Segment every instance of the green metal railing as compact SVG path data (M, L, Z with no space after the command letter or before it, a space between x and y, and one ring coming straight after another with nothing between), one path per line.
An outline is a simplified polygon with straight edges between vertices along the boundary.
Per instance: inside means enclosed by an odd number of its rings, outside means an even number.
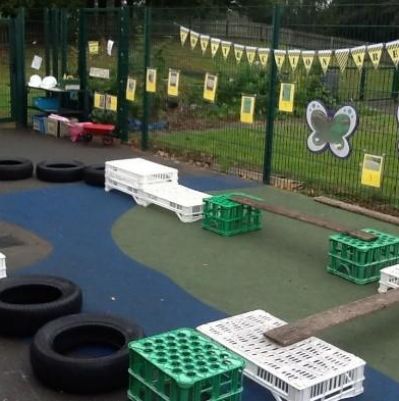
M81 85L80 100L84 119L93 117L93 96L95 92L118 96L118 107L114 117L120 139L132 141L139 148L158 153L164 157L180 159L227 173L314 195L326 194L399 215L399 176L397 143L398 139L396 114L399 91L399 73L385 51L377 70L367 56L362 69L358 69L350 54L344 73L333 58L326 74L322 72L317 56L309 73L302 64L293 72L287 60L280 71L276 66L273 55L275 49L318 50L348 48L393 40L398 37L399 25L387 25L377 7L366 22L334 23L334 15L347 15L350 6L328 7L295 6L285 7L277 4L273 7L242 7L234 10L220 7L172 8L132 7L67 11L60 9L22 10L15 19L0 21L0 41L13 43L9 51L12 62L10 100L26 96L25 81L34 72L30 67L32 57L37 54L44 59L40 75L52 74L59 78L66 74L78 77ZM346 159L338 159L328 148L322 153L311 153L306 144L311 131L306 122L305 109L311 100L322 100L332 116L342 105L350 104L358 111L360 124L351 138L352 152ZM270 49L269 61L265 67L258 60L251 65L247 62L245 52L240 63L236 61L233 48L225 60L220 50L212 57L210 45L202 52L199 41L194 49L190 48L189 37L183 46L180 42L180 24L202 34L239 44ZM361 184L361 166L365 153L384 157L383 182L381 188L370 188ZM294 112L286 113L278 110L278 98L281 83L295 83ZM256 96L255 120L253 124L240 123L240 107L242 94ZM203 99L205 73L218 75L218 87L215 102L210 102ZM167 85L169 69L180 71L179 96L168 96ZM157 70L157 89L155 93L145 91L146 72L149 67ZM23 124L27 114L23 106L14 105L8 116ZM127 77L137 79L135 102L126 100ZM91 67L110 69L109 80L93 78L89 73ZM88 52L88 41L99 41L101 50L98 56ZM111 56L106 54L106 42L110 39L116 42ZM10 38L1 36L11 26ZM6 84L0 82L0 90L6 91ZM0 78L7 82L7 74Z

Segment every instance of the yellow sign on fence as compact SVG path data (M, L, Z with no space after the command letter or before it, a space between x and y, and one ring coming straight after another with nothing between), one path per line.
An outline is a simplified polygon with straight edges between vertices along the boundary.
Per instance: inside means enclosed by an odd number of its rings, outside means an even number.
M255 100L255 96L242 96L241 105L241 117L240 119L242 123L252 124L254 122Z
M216 94L217 84L218 79L217 75L213 75L208 73L206 73L204 85L204 90L203 95L204 99L214 103Z
M151 68L147 68L146 77L146 91L148 92L155 93L156 91L157 71L156 69Z
M88 44L89 50L89 54L94 55L98 55L99 53L99 42L97 41L89 41Z
M382 178L383 162L383 156L378 156L369 154L365 154L364 157L362 169L361 182L362 185L369 186L377 188L381 187Z
M179 94L179 85L180 71L172 69L169 69L168 84L168 91L167 89L168 96L173 96L177 97Z
M130 101L135 101L136 84L136 80L132 78L129 77L127 80L126 95L126 99Z
M294 108L294 102L295 86L294 84L286 83L282 83L281 86L280 90L279 105L279 109L280 111L289 112L293 112Z

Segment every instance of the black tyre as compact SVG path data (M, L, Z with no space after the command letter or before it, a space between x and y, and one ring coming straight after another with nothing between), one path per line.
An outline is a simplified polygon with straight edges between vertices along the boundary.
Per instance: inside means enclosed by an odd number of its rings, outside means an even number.
M84 181L88 184L90 185L104 187L105 181L105 165L103 164L94 164L96 165L87 166L84 171Z
M30 354L33 371L37 378L44 384L54 389L70 393L92 394L110 391L128 385L128 367L129 361L128 343L133 340L142 338L144 334L142 329L137 325L113 316L85 314L78 314L63 317L49 323L41 328L37 333L31 346ZM82 355L81 351L90 347L97 347L95 355ZM103 350L106 346L110 352L99 355L98 350Z
M48 322L62 316L80 312L82 305L82 294L80 288L75 284L68 280L62 278L50 276L39 276L29 276L11 277L0 280L0 334L7 336L15 336L20 337L33 335L39 328Z
M78 161L41 161L36 167L36 175L38 179L43 181L50 182L57 182L61 183L78 181L83 180L84 164Z
M8 158L4 159L0 159L0 180L19 180L28 178L32 177L33 171L33 164L30 160L22 158Z

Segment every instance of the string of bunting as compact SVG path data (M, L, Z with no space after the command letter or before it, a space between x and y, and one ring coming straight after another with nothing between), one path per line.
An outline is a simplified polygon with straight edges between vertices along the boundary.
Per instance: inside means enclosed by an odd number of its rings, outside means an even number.
M287 60L291 69L294 73L302 59L307 74L314 64L315 59L318 59L324 74L326 74L328 69L331 65L334 57L341 72L344 72L351 57L358 70L361 71L368 56L374 68L378 69L385 48L396 69L399 64L399 40L395 40L390 42L359 46L352 48L347 48L332 50L301 50L297 49L287 50L274 50L274 60L279 71L280 71ZM267 65L271 51L269 48L260 48L252 46L247 46L215 38L194 31L180 25L180 39L183 47L189 38L191 50L194 50L199 42L202 53L204 56L209 46L213 59L221 48L223 59L227 60L230 54L233 54L237 63L241 62L246 58L249 64L251 65L258 61L263 67Z

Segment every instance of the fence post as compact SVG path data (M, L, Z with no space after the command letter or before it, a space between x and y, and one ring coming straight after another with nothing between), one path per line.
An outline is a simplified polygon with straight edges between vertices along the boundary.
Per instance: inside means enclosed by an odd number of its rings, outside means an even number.
M67 71L68 49L68 14L66 9L61 9L60 12L60 36L61 64L61 68L60 75L62 78Z
M13 83L15 85L15 89L14 93L16 98L14 114L16 120L17 126L27 127L27 97L25 71L25 9L19 8L16 18L13 18L13 29L15 62L15 79Z
M150 37L151 11L151 7L146 7L144 17L144 80L143 103L142 133L141 146L142 150L148 150L148 130L149 116L150 96L146 89L146 79L147 69L150 63Z
M128 137L128 126L127 122L128 114L128 104L126 98L126 90L129 67L129 11L128 7L124 6L119 10L119 33L118 56L117 81L118 83L118 101L117 118L118 136L123 141L127 141Z
M399 72L398 70L394 68L393 73L393 77L391 93L391 98L396 101L398 99L399 91Z
M59 78L59 73L58 54L59 50L58 46L59 42L59 10L54 7L51 10L51 24L52 54L52 59L53 63L52 74L58 81Z
M45 38L44 42L45 46L45 74L46 76L51 75L51 61L50 48L51 26L51 16L49 8L45 8L44 11L44 32Z
M79 47L78 72L80 79L81 95L80 101L82 105L83 111L83 116L86 120L88 116L88 100L87 77L87 57L86 52L87 40L86 17L84 9L79 9L79 36L78 41Z
M266 130L263 172L263 182L270 185L270 181L272 169L273 137L274 133L274 125L276 101L277 68L274 58L274 50L278 48L279 42L279 37L281 14L281 10L280 5L277 4L273 6L273 19L272 24L273 28L272 33L272 42L270 54L271 64L269 82L269 93L267 113Z
M360 87L359 96L359 100L364 100L365 93L366 77L367 72L365 67L361 69Z

